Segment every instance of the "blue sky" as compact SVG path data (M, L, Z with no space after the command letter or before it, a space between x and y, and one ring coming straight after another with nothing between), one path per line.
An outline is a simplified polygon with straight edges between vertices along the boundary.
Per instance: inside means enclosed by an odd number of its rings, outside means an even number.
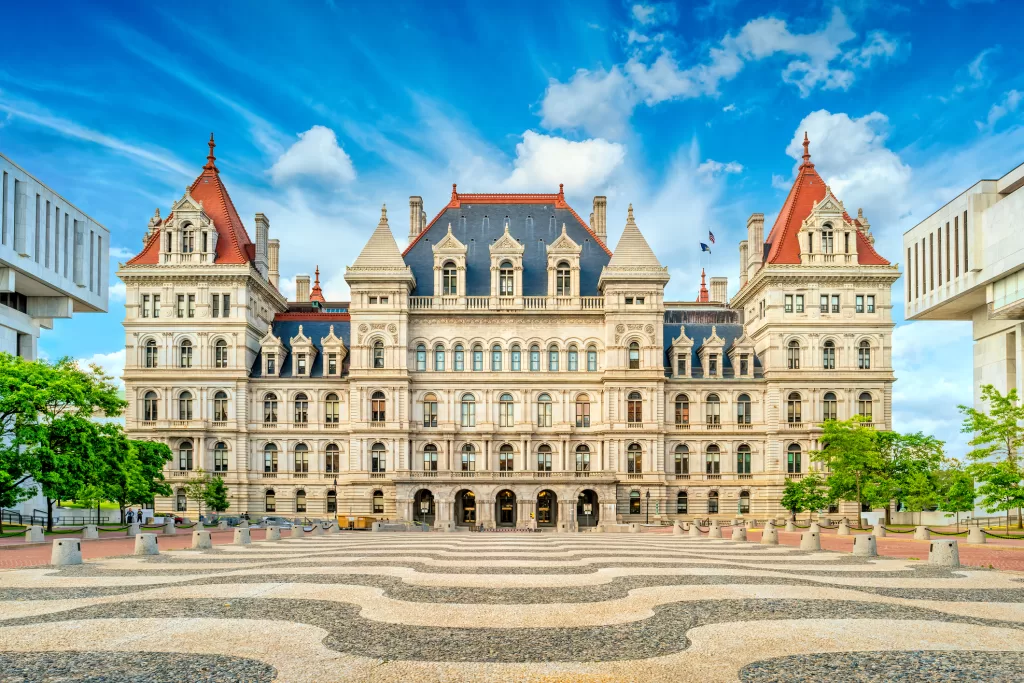
M328 298L347 298L342 274L378 220L380 204L388 202L397 239L405 241L408 195L422 195L430 218L444 205L453 181L464 191L552 192L563 182L571 204L586 217L593 194L607 194L609 240L614 245L632 201L639 226L672 274L668 297L693 298L699 279L698 244L712 229L718 239L708 269L737 287L737 248L750 212L763 211L770 225L786 194L806 129L816 166L850 210L863 206L883 255L898 262L902 233L979 178L997 177L1024 160L1024 63L1019 37L1024 31L1024 5L1012 2L939 1L757 2L703 0L693 3L346 3L47 3L11 5L0 71L0 149L111 229L115 263L137 252L154 207L164 212L202 168L209 131L216 132L218 166L251 233L253 213L264 211L282 245L282 272L289 292L296 273L309 273L319 264ZM894 336L896 428L934 432L960 451L955 404L971 399L970 329L966 324L901 324ZM123 364L123 290L113 280L110 313L61 321L40 340L45 355L93 358L115 371ZM902 323L902 287L898 283L893 314Z

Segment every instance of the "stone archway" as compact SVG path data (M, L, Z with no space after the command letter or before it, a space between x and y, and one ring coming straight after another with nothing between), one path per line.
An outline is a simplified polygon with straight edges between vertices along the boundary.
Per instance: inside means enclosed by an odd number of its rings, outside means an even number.
M420 523L425 523L430 526L434 525L436 517L436 509L434 495L429 489L420 489L415 494L413 500L413 520Z
M510 490L504 489L497 494L495 504L495 519L497 527L515 527L517 522L517 503L516 494Z
M458 492L455 497L455 511L456 517L455 521L457 526L474 526L479 524L477 513L477 504L476 495L471 491L467 489L463 489Z
M538 493L536 501L536 518L537 526L541 528L553 528L557 526L558 518L558 499L556 494L548 488Z
M577 523L578 527L593 527L598 525L600 520L600 511L598 497L595 491L588 489L581 491L577 499L576 511Z

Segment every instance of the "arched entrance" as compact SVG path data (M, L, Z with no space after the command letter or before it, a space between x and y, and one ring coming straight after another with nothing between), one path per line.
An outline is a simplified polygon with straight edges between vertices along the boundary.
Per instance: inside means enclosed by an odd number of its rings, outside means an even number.
M538 494L536 504L536 519L538 527L555 527L557 524L557 497L555 493L549 490L543 490Z
M581 492L578 497L576 509L578 527L590 527L597 526L599 522L599 514L598 495L592 490L587 489Z
M424 523L433 526L436 515L434 497L431 491L426 489L422 489L416 492L413 502L413 517L415 522Z
M471 491L463 489L457 493L455 499L455 504L456 524L460 526L473 526L477 525L476 500L475 494Z
M496 524L500 527L514 527L517 521L516 510L516 495L508 489L500 491L496 497Z

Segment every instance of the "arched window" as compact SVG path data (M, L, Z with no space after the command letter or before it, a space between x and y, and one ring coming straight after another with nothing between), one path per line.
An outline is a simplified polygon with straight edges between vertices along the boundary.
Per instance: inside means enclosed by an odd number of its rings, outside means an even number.
M296 491L296 512L307 512L307 505L306 494L305 490L300 489Z
M556 344L549 345L548 354L548 367L549 371L555 372L559 370L559 350Z
M789 394L787 402L787 422L791 424L797 424L802 422L802 402L800 394L797 392L793 392Z
M797 474L802 472L802 464L801 449L800 445L796 443L791 443L787 450L787 473Z
M581 472L590 472L591 456L589 446L580 444L575 450L576 458L576 471Z
M276 473L278 470L278 450L276 444L270 443L264 447L264 473Z
M508 444L503 444L499 450L499 471L504 472L510 472L514 471L514 454L512 446Z
M384 392L380 391L375 391L371 396L371 422L376 423L384 423L386 420L386 398Z
M536 372L540 370L540 353L539 346L533 344L530 348L530 371Z
M228 397L225 391L218 391L214 393L213 402L213 418L214 422L226 422L228 418Z
M332 490L327 492L327 501L326 503L327 507L326 512L337 514L337 495L336 491Z
M228 349L226 341L222 339L218 339L215 343L215 367L222 369L228 367Z
M456 265L452 260L444 263L442 271L442 289L443 295L458 295L458 281Z
M438 453L436 445L432 444L428 444L424 446L423 459L423 467L424 471L437 471L438 457Z
M475 422L476 405L474 395L468 393L461 396L461 426L466 427L475 427Z
M432 393L426 393L423 398L423 427L437 427L438 421L438 408L436 395Z
M572 296L571 277L570 267L568 262L562 261L557 264L556 269L556 296Z
M834 246L833 243L834 235L831 224L825 224L821 236L822 253L828 254L832 254Z
M378 473L385 473L387 469L386 466L386 452L384 444L376 441L371 448L371 472Z
M674 402L675 414L675 425L688 425L690 420L690 416L689 412L690 408L689 400L687 394L677 394Z
M719 510L719 495L717 491L711 491L708 495L708 514L718 514Z
M822 417L823 421L833 420L837 420L837 398L835 393L831 392L826 392L823 397L822 404Z
M276 424L278 420L278 404L276 395L272 393L265 395L263 403L264 411L264 418L263 420L265 424Z
M628 352L628 364L629 369L640 369L640 348L638 342L634 341L629 343Z
M192 352L193 350L191 340L185 339L180 343L179 350L179 359L181 368L191 368L193 356Z
M305 425L308 421L308 399L306 393L298 393L294 399L294 423L298 425Z
M742 425L746 424L747 425L751 424L751 403L749 395L744 393L739 395L737 399L737 423Z
M144 396L143 403L143 421L154 421L158 420L158 405L159 403L157 395L155 391L147 391Z
M567 359L568 367L568 371L575 372L579 370L579 354L576 345L570 345L568 349Z
M545 393L538 396L537 413L537 427L552 427L552 404L551 397Z
M629 514L641 514L641 497L639 491L631 491L629 495Z
M795 340L791 340L787 346L787 351L788 369L799 369L800 365L800 347L799 342Z
M502 350L500 345L494 344L491 350L491 371L502 371Z
M332 425L337 425L340 421L340 403L338 395L332 392L325 397L325 424Z
M643 470L642 461L642 450L640 444L634 442L629 445L627 449L627 472L631 474L642 474Z
M520 345L516 344L511 347L510 360L511 370L515 372L521 371L521 366L522 362Z
M596 372L598 368L597 357L597 350L593 347L588 347L587 352L587 372Z
M503 261L499 267L499 296L515 296L515 282L513 266L511 262L507 261Z
M688 511L688 497L687 492L683 491L679 491L677 495L677 505L676 514L686 514Z
M472 347L472 371L483 371L483 350L481 345L477 344Z
M265 512L276 512L276 498L275 491L272 489L265 491Z
M823 369L828 370L834 370L836 366L836 351L834 341L829 340L824 343L823 350Z
M867 422L871 422L873 415L873 403L871 394L867 392L862 392L859 397L858 402L858 414Z
M748 491L741 491L739 498L739 514L750 514L750 495Z
M511 427L515 425L514 414L514 404L512 394L505 393L500 396L499 403L499 427Z
M643 424L643 404L641 392L634 391L629 393L627 397L627 422L631 424Z
M719 396L716 394L709 394L705 401L706 424L711 425L721 425L721 408Z
M461 467L462 471L467 472L475 471L476 456L475 449L472 444L463 444L461 455Z
M338 446L332 443L326 447L325 456L325 471L329 474L337 474L340 470L340 450Z
M737 450L737 473L747 475L751 474L751 450L748 444L741 444Z
M309 462L308 445L301 443L295 446L294 455L294 472L299 473L308 473L309 469Z
M187 498L185 490L181 488L177 489L175 494L176 506L176 512L187 512Z
M182 245L181 249L182 253L190 253L194 252L195 246L195 232L189 225L189 228L182 231L181 241Z
M719 446L712 444L706 448L706 474L720 474L720 458L721 452Z
M441 343L434 346L434 370L442 373L445 369L445 348Z
M146 368L154 368L158 367L158 350L157 341L151 339L146 342L145 349L144 364Z
M581 394L577 396L575 403L576 411L576 427L581 428L590 427L590 403L588 394Z
M424 344L418 344L416 348L416 371L425 371L427 362L426 357L426 348Z
M863 339L858 346L858 369L870 369L871 365L871 352L870 343Z
M454 371L464 371L465 367L465 354L463 345L457 344L454 350Z
M546 444L539 445L537 456L537 471L542 472L550 472L552 469L552 450L550 446Z
M378 340L373 343L372 350L372 367L375 369L381 369L385 367L384 360L384 345L382 341Z
M192 394L188 391L184 391L179 394L178 403L178 420L188 421L193 419L193 399Z
M684 443L676 446L674 453L674 473L678 475L689 475L689 449Z
M180 443L178 449L179 470L184 471L189 471L193 469L193 443L187 440Z
M384 497L383 492L379 490L375 490L372 494L372 510L373 514L384 514Z

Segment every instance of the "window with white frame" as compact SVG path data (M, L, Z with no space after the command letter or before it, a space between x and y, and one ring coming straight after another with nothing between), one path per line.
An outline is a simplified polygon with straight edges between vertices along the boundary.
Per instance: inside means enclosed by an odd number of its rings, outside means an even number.
M461 426L466 427L475 427L476 407L475 397L471 394L466 393L461 397Z
M227 445L223 442L217 442L214 447L214 472L226 472L228 469L228 450Z
M491 371L502 371L502 349L500 345L494 344L491 350Z
M465 370L465 352L462 344L458 344L454 347L453 360L454 370L460 372Z
M823 421L836 420L838 419L837 414L837 395L833 392L827 392L823 395L822 402L822 417Z
M628 345L628 365L629 369L640 369L640 348L638 342L634 341Z
M824 343L822 354L823 369L828 370L834 370L836 367L836 350L834 342L829 340Z
M641 393L636 391L628 393L627 400L627 422L633 424L643 424L643 402Z
M438 423L438 405L436 395L432 393L426 393L423 398L423 427L437 427Z
M577 347L574 345L570 345L567 354L567 359L568 371L575 372L579 370L579 355Z
M629 445L627 449L627 473L632 474L643 474L643 464L642 449L640 444L634 442Z
M143 403L143 421L156 421L158 418L158 406L159 404L158 397L155 391L147 391L144 396Z
M178 403L178 420L188 421L193 419L193 395L188 391L184 391L179 394Z
M445 348L441 343L434 346L434 370L442 373L445 369Z
M332 392L326 395L325 400L325 405L324 420L325 424L336 425L340 423L340 403L338 394Z
M264 473L274 473L278 472L278 450L276 444L270 443L264 447Z
M499 404L499 426L504 427L512 427L515 425L514 412L514 404L512 395L508 393L504 393L500 395Z
M797 424L802 422L802 400L800 394L796 392L793 392L789 394L787 401L787 422L791 424Z
M858 369L871 369L871 352L870 343L863 339L858 346Z
M308 396L304 393L298 393L294 399L294 405L293 422L298 425L305 425L308 421Z
M416 371L426 371L427 362L426 353L426 348L424 344L418 344L416 348Z
M423 471L437 471L438 467L438 453L436 445L432 444L428 444L424 446L423 459Z
M222 339L218 339L215 343L214 353L215 359L215 367L221 369L228 367L228 347L226 341Z
M181 442L178 449L179 470L184 471L189 471L193 469L193 445L191 441L186 440Z
M674 474L681 475L689 474L689 448L684 444L679 444L674 450Z
M145 344L144 359L144 364L146 368L154 368L158 367L158 354L159 352L157 342L150 338Z
M706 470L705 474L712 474L716 475L721 473L720 466L721 450L719 446L714 444L712 444L707 447L705 456Z
M581 394L577 396L575 403L576 421L576 427L581 428L591 427L591 408L588 394Z
M721 403L718 394L709 394L705 400L706 425L721 425Z
M264 424L276 424L278 420L278 403L276 395L271 393L264 396L263 407L263 420Z
M218 391L214 394L213 405L213 422L226 422L228 418L228 397L226 392L222 391Z
M581 444L575 449L576 459L576 471L581 472L586 472L591 470L591 453L589 447L586 445Z
M186 339L179 344L179 366L182 368L192 368L193 353L193 349L191 341Z
M511 346L510 357L510 362L511 370L515 372L521 371L522 356L520 346L518 344Z
M537 413L537 427L552 427L552 402L551 397L545 393L538 396Z
M749 395L744 393L739 395L736 402L737 410L737 424L747 425L751 424L751 401Z

